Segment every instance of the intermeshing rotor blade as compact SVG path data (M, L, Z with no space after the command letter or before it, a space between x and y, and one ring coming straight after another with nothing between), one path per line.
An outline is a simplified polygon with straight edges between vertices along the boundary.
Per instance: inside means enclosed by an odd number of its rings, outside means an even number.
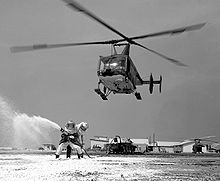
M83 13L92 19L96 21L121 37L122 39L113 40L105 41L90 42L80 43L76 43L56 44L39 44L28 46L17 46L11 47L11 52L22 52L35 50L44 49L67 47L85 45L89 45L110 44L115 44L120 42L127 41L128 43L136 45L145 49L177 65L182 66L186 66L186 65L177 60L168 57L158 52L140 44L134 41L134 40L139 39L158 36L170 34L171 35L178 34L187 31L191 31L196 30L201 28L206 24L204 23L198 24L184 27L171 30L163 31L161 32L144 35L131 37L128 37L123 34L106 23L101 19L85 8L75 1L73 0L63 0L69 7L75 10L77 10Z
M162 31L160 32L143 35L140 36L128 37L123 34L106 23L101 19L99 18L91 12L85 8L75 1L73 0L62 0L67 3L68 6L74 9L84 13L85 14L94 20L98 22L106 27L120 36L125 39L122 39L118 40L119 42L124 41L126 41L130 43L133 43L132 39L133 40L146 38L159 36L166 35L174 35L182 33L188 31L192 31L201 29L206 23L202 23L188 26L183 27L170 30Z
M205 142L209 142L218 143L218 141L211 140L207 139L199 139L200 141Z
M85 8L75 1L73 0L64 0L62 1L66 2L69 7L84 13L84 14L88 16L92 19L98 22L110 30L117 34L123 38L125 38L121 41L125 41L124 40L130 43L134 42L129 38L117 30L112 27L106 23L101 19L99 18L91 12Z
M129 39L133 40L147 38L159 36L166 35L174 35L189 31L192 31L201 29L206 23L199 23L201 24L197 24L193 25L180 28L175 28L177 29L163 31L155 33L148 34L139 36L130 37Z
M204 136L206 137L193 138L187 139L190 140L206 140L211 138L215 138L217 136Z
M187 65L182 63L179 61L168 57L156 51L146 47L147 46L144 46L136 42L134 44L143 48L161 57L179 66L187 66Z
M10 48L11 52L16 53L20 52L24 52L36 50L49 49L56 48L69 47L74 46L91 45L109 44L113 44L119 42L118 40L110 40L108 41L101 41L93 42L75 43L57 44L39 44L23 46L15 46ZM160 53L155 51L155 50L150 49L136 42L131 43L138 46L139 46L149 51L158 55L163 58L164 58L177 65L182 66L186 66L186 65L177 60L170 58Z
M131 45L134 41L133 40L148 38L160 36L167 35L175 35L183 33L188 31L192 31L201 29L206 23L199 23L201 24L197 24L193 25L180 28L175 28L177 29L163 31L155 33L148 34L144 35L129 37L128 37L131 42L132 40ZM118 39L114 41L117 43L122 42L127 40L125 39Z
M56 48L67 47L75 46L88 45L93 45L106 44L110 44L114 43L114 40L109 40L111 41L103 41L91 42L75 43L56 44L39 44L23 46L15 46L10 48L13 53L29 51L35 50L46 49Z
M200 139L206 139L215 138L217 136L207 136L199 138Z

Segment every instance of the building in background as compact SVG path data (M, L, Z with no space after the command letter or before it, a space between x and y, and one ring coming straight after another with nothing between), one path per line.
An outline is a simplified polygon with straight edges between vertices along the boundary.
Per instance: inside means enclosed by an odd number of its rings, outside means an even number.
M146 138L130 138L130 139L133 143L133 144L137 146L136 152L144 152L146 149L147 144L148 146L149 140Z
M155 137L155 135L154 134L151 141L151 137L147 138L121 138L121 142L127 142L128 140L133 142L132 143L136 146L135 152L143 152L162 153L192 153L195 142L193 141L181 141L177 142L169 141L157 141ZM111 144L114 138L109 138L105 136L93 136L95 137L90 139L91 143L91 149L96 150L106 150L106 145ZM213 148L210 146L214 143L210 142L203 142L202 153L207 153L213 151L209 148Z
M182 151L182 146L179 146L180 142L164 141L154 141L156 142L149 143L148 146L148 150L147 150L148 152L163 153L181 153Z
M56 149L55 145L51 144L42 144L40 148L39 146L39 150L49 150L47 151L52 150L56 150Z
M8 147L0 147L0 152L2 150L6 151L7 150L14 150L16 148Z

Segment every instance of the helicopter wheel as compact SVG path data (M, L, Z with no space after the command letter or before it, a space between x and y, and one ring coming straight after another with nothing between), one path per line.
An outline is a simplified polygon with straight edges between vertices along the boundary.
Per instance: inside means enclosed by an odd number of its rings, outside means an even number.
M137 99L138 100L142 100L140 93L136 92L135 91L135 96Z

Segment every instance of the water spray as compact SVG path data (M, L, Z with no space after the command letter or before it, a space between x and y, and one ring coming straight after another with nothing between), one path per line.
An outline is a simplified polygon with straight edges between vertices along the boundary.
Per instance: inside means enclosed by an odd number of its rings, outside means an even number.
M3 137L3 142L1 139L1 144L21 147L25 147L30 145L40 145L44 142L51 142L51 136L48 131L52 128L60 131L61 127L56 123L45 118L38 116L30 116L24 113L20 113L19 111L15 111L15 109L4 99L0 96L0 127L2 136L0 137ZM9 135L10 136L5 136L5 135Z

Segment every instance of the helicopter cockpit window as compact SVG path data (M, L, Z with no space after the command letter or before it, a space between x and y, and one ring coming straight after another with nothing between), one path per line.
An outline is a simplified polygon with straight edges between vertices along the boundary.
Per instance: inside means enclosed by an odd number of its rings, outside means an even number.
M126 57L109 57L109 59L104 63L103 67L99 67L102 69L101 71L103 75L111 75L124 74L126 70L125 71L126 67Z
M120 68L124 68L125 64L125 61L121 59L117 58L112 58L114 59L110 59L108 63L106 63L106 67L110 68L111 69Z

